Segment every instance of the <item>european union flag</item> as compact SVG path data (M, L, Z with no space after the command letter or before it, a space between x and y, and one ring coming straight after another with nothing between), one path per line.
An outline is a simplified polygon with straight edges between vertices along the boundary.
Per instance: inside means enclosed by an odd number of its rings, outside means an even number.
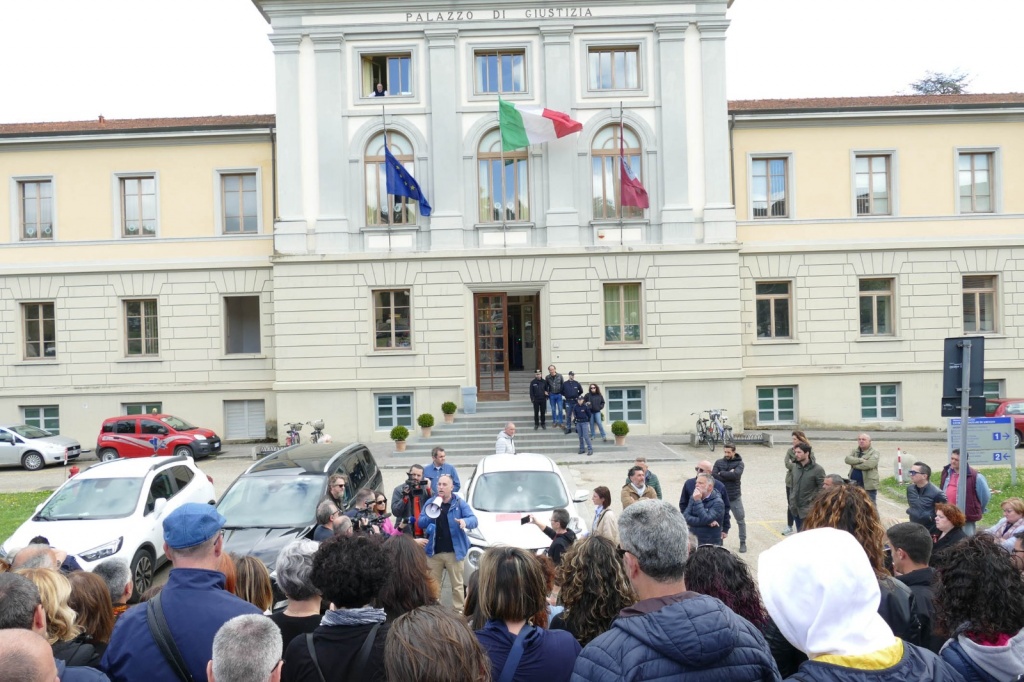
M424 216L430 216L432 208L420 188L417 182L413 177L392 154L389 149L385 145L386 192L391 195L407 197L418 202L420 207L420 213Z

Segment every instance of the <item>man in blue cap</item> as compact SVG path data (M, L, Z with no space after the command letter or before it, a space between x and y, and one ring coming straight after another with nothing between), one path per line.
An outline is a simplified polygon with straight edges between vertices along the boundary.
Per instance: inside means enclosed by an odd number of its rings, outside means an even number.
M100 665L113 682L144 680L148 682L177 682L183 677L175 673L175 653L195 680L206 679L206 664L211 658L214 637L221 626L235 616L261 613L259 609L225 590L225 576L218 569L223 549L222 528L227 520L208 504L187 503L169 513L163 522L164 552L174 566L162 591L151 602L127 610L118 620ZM162 630L157 613L161 610L166 623L166 653L156 641Z

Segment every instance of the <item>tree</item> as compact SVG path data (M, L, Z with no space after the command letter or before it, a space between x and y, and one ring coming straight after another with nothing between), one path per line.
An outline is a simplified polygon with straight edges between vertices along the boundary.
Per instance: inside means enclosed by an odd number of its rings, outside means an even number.
M950 73L927 71L925 77L910 84L913 94L928 95L951 95L966 94L971 81L971 75L958 70Z

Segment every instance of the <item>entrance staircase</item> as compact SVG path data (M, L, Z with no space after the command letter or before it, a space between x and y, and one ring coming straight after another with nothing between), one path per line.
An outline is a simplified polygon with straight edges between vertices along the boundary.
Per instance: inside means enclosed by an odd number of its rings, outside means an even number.
M529 399L529 384L534 375L528 371L509 372L510 396L509 401L478 401L476 414L465 414L461 410L455 414L455 424L446 424L441 420L435 423L430 438L423 438L419 427L411 428L405 453L394 453L399 456L421 459L424 463L429 462L431 450L437 446L443 447L449 456L467 456L478 457L493 454L497 435L510 420L517 426L515 441L517 451L544 454L556 460L565 455L577 455L580 440L575 432L565 436L563 428L553 428L549 404L547 414L547 430L533 430L533 405ZM615 447L609 424L605 422L604 426L608 441L602 442L599 430L593 442L595 454L602 452L625 451L626 446Z

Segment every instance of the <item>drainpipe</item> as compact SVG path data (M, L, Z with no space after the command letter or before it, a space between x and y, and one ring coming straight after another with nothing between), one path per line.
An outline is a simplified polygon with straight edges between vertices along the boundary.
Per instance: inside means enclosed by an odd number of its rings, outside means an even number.
M730 162L731 197L732 203L735 209L736 203L735 172L734 153L734 134L735 114L729 114L729 140Z
M270 136L272 155L272 213L274 222L278 222L277 189L276 158L276 136L274 126L269 126L268 131Z

